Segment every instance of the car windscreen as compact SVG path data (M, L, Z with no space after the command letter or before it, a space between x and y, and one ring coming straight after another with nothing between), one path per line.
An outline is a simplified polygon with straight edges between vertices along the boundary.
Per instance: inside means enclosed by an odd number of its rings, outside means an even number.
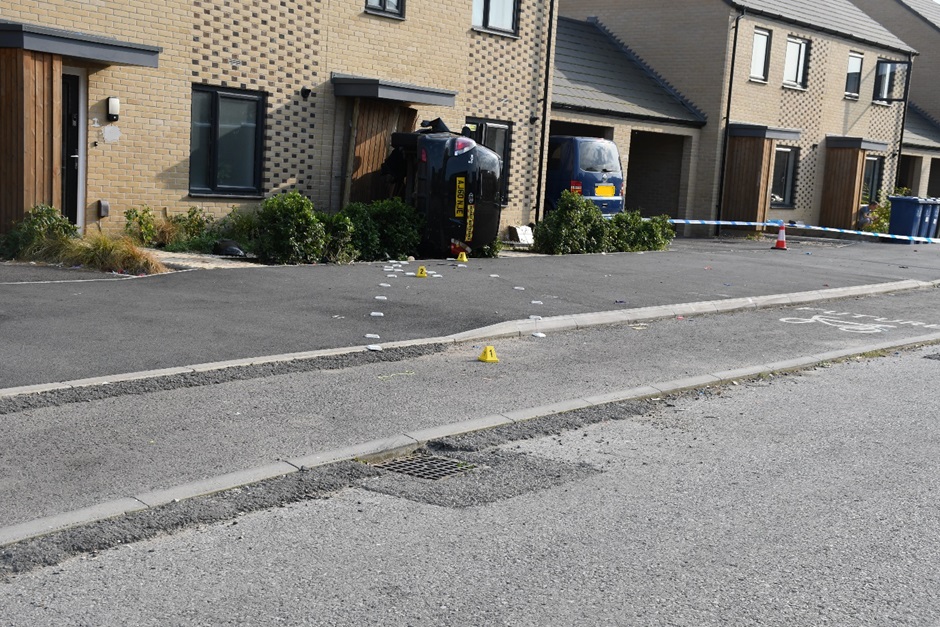
M603 141L589 141L580 144L580 169L584 171L593 172L620 172L619 154L614 143Z

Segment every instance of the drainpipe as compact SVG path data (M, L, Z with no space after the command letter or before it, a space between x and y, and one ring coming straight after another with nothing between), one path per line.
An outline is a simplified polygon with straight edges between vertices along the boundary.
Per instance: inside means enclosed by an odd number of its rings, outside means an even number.
M537 223L540 219L540 212L544 197L542 190L546 137L548 132L550 111L549 90L553 73L552 55L554 40L555 11L557 0L550 0L549 9L546 54L546 64L544 80L542 103L542 114L540 140L536 194L535 219Z
M901 123L901 130L900 134L897 154L897 158L895 166L895 178L894 189L900 188L900 166L903 149L903 138L909 104L909 98L911 79L913 68L913 53L908 52L908 72L905 85Z
M729 140L730 136L730 120L733 88L735 76L736 56L738 44L739 24L740 20L745 17L746 11L742 9L739 15L735 18L734 27L734 34L728 90L724 134L720 164L720 169L716 220L720 221L723 201L723 191ZM716 224L715 229L715 236L720 235L720 226Z

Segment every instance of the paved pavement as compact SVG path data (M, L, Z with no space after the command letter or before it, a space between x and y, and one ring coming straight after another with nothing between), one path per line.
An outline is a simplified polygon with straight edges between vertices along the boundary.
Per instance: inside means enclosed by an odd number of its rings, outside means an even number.
M404 446L442 434L623 398L640 397L786 367L794 367L875 348L937 339L936 291L925 289L866 300L840 301L831 314L849 324L881 322L880 340L815 320L808 324L780 323L781 318L813 319L810 301L927 285L940 278L940 248L830 242L791 242L789 252L771 251L766 241L679 241L664 253L473 260L463 268L452 262L425 262L441 279L408 277L417 264L199 270L137 280L31 266L0 265L0 324L3 385L24 385L247 357L249 363L276 352L356 347L343 361L296 362L293 370L240 367L54 392L8 397L0 407L7 430L0 485L9 506L0 522L0 544L68 524L141 509L337 459ZM496 370L480 370L478 344L456 344L445 350L365 352L363 344L444 336L520 319L549 331L551 342L539 343L528 334L498 346L502 361ZM662 320L565 334L551 330L552 317L579 315L574 325L627 320L630 311L660 305ZM720 309L720 303L737 303L746 313L723 316L699 316ZM785 310L753 311L760 302L791 305ZM718 304L676 306L712 299Z

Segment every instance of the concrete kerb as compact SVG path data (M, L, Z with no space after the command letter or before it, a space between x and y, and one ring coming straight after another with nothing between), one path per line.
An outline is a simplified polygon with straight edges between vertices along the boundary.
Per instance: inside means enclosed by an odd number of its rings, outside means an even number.
M513 411L416 431L231 473L161 490L153 491L6 527L0 529L0 547L70 528L137 512L171 502L203 496L256 483L302 470L347 460L388 457L414 450L432 440L496 427L589 407L631 400L641 400L770 373L802 369L822 363L875 352L940 342L940 333L825 353L745 368L702 375L531 408ZM0 397L128 380L166 375L167 372L193 372L362 351L364 346L204 364L186 367L0 390ZM717 304L713 302L556 317L548 320L558 324L555 330L584 328L620 322L628 323L684 315L678 312L700 313ZM445 337L402 341L383 345L387 347L478 341L495 337L482 332L488 329L512 336L534 329L536 321L543 329L544 320L516 321ZM814 292L736 299L738 310L800 303L811 294L818 300L834 298L828 290ZM831 290L847 297L939 286L940 282L903 281L894 283Z

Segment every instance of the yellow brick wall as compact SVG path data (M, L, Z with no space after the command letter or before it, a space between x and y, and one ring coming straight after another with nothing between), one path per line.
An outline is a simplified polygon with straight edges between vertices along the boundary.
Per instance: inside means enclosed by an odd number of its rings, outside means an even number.
M265 141L264 191L268 194L295 189L312 197L318 209L338 209L344 149L345 102L333 96L329 75L335 71L459 92L454 108L417 106L419 119L441 117L457 131L468 115L512 122L511 203L503 211L503 224L528 222L534 214L540 131L541 105L545 75L548 10L545 0L520 0L519 37L504 37L471 29L471 2L464 0L408 0L404 21L364 13L365 0L291 0L275 3L242 0L168 0L158 6L143 0L80 2L70 0L7 0L0 9L0 18L161 47L158 68L103 66L66 59L64 64L88 70L87 227L116 231L123 227L125 209L146 204L160 212L178 213L196 205L218 216L234 207L256 207L258 199L189 197L188 188L192 84L197 83L266 92L268 104ZM121 119L105 132L105 98L116 95L122 102ZM97 200L110 200L112 217L97 221ZM313 91L306 100L299 93L305 86Z
M780 141L780 145L800 147L800 155L795 194L795 209L770 209L770 219L801 220L809 224L817 224L821 209L825 168L826 135L862 138L887 143L889 150L868 154L885 157L884 183L891 188L898 162L892 153L898 143L903 104L898 103L887 105L872 102L875 82L875 67L878 59L904 60L904 55L775 21L748 17L741 20L731 117L732 121L801 130L799 141ZM805 90L782 86L788 35L809 41L809 63L806 76L807 84ZM755 28L771 31L771 50L767 82L750 80L753 35ZM850 51L863 55L862 79L857 100L845 96L845 83Z

